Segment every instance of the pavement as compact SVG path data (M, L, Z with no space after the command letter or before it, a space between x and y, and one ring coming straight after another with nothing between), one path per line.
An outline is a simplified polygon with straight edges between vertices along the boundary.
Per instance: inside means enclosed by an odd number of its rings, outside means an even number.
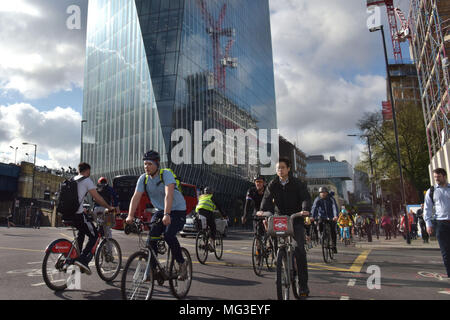
M389 240L385 240L384 236L380 236L380 238L376 240L376 236L372 238L372 242L368 242L365 240L360 241L355 238L355 247L361 249L405 249L409 248L424 249L424 250L429 249L439 249L439 245L434 236L429 241L429 243L423 243L423 239L411 240L411 244L407 244L406 240L401 236L397 236L397 238L392 238Z

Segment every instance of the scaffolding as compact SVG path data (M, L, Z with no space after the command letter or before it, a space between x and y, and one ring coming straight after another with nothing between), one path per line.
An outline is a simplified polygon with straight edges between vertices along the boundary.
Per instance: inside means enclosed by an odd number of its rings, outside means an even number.
M411 0L409 19L409 25L411 33L411 38L410 42L412 54L416 65L427 137L429 150L430 162L433 162L433 158L445 147L447 151L449 136L449 108L450 104L449 87L450 80L448 70L449 62L447 54L450 49L450 0Z

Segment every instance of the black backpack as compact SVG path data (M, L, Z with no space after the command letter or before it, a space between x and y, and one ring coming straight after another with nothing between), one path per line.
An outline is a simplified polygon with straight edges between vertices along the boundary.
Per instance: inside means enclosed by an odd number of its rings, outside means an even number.
M60 186L57 201L57 213L61 214L63 220L73 220L78 209L79 209L80 203L78 199L78 187L77 189L78 182L81 182L88 177L83 177L75 181L73 176L72 178L61 183Z
M435 205L434 197L434 193L435 189L434 186L431 186L430 189L429 197L431 198L433 205Z
M108 185L104 185L98 184L97 187L97 191L100 195L106 202L106 203L111 204L112 198L112 196L109 190L108 189Z

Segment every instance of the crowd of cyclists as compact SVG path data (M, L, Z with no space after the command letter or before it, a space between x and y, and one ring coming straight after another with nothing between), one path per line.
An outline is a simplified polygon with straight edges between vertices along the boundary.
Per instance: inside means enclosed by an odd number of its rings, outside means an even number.
M280 158L276 166L276 177L267 183L264 177L259 175L254 178L254 186L248 190L241 220L243 224L252 218L255 234L262 237L268 232L269 212L273 215L295 216L292 225L296 272L298 276L298 296L309 296L307 256L305 246L312 236L320 240L326 222L331 225L331 236L332 252L337 253L337 237L343 242L349 241L356 235L361 238L365 234L370 237L378 222L374 217L358 215L354 210L348 210L343 206L339 209L333 193L325 187L321 187L316 198L312 199L305 183L290 174L290 159ZM186 221L186 204L176 176L171 169L161 168L159 154L154 151L149 151L144 154L143 161L145 173L140 176L130 203L126 224L130 225L136 222L135 215L142 195L147 195L155 209L151 219L151 225L146 246L156 252L162 235L177 264L178 280L186 280L189 265L182 253L182 249L176 235L181 231ZM75 215L73 226L77 229L81 255L73 261L84 273L91 274L88 263L92 258L91 250L98 236L96 230L85 214L82 204L86 195L91 194L95 201L94 213L99 213L104 210L117 211L117 196L104 177L100 178L96 187L90 178L90 166L86 163L79 163L79 175L72 179L77 182L79 206ZM211 232L211 242L208 249L214 252L214 244L216 229L214 215L216 208L224 216L223 212L219 206L210 187L205 187L195 211L206 218L207 224ZM277 239L273 236L272 251L276 253ZM152 254L150 263L153 269L156 265L155 258ZM85 235L89 238L86 247L82 250ZM111 231L106 229L106 236L111 238ZM263 215L266 219L256 219ZM264 227L258 226L261 221Z

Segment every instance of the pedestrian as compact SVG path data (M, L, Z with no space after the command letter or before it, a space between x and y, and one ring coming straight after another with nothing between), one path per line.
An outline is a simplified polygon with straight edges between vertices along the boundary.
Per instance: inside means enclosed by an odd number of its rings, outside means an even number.
M12 222L13 220L13 212L11 208L9 208L9 210L7 218L7 226L9 229L11 225L15 227L17 226Z
M390 240L391 238L391 232L392 224L390 216L386 214L384 214L381 220L381 227L384 229L385 233L385 240Z
M425 195L424 216L428 234L431 235L436 229L436 236L439 244L445 267L446 267L447 275L450 279L450 185L447 179L447 173L443 168L438 168L433 171L433 176L436 184L429 189ZM435 209L435 214L436 218L435 225L433 225L432 220L433 206Z
M391 229L393 237L395 238L393 239L396 239L397 231L399 230L399 226L398 217L397 215L394 215L392 225L392 229Z
M429 235L427 231L426 224L423 215L423 211L424 205L422 202L421 207L417 212L418 219L419 223L419 226L421 231L422 239L424 243L428 243L429 241Z
M415 240L417 239L417 217L413 210L411 209L410 208L411 223L412 221L411 228L411 238Z
M41 208L39 207L35 209L37 210L36 211L34 225L33 227L36 229L40 229L40 226L43 213Z

